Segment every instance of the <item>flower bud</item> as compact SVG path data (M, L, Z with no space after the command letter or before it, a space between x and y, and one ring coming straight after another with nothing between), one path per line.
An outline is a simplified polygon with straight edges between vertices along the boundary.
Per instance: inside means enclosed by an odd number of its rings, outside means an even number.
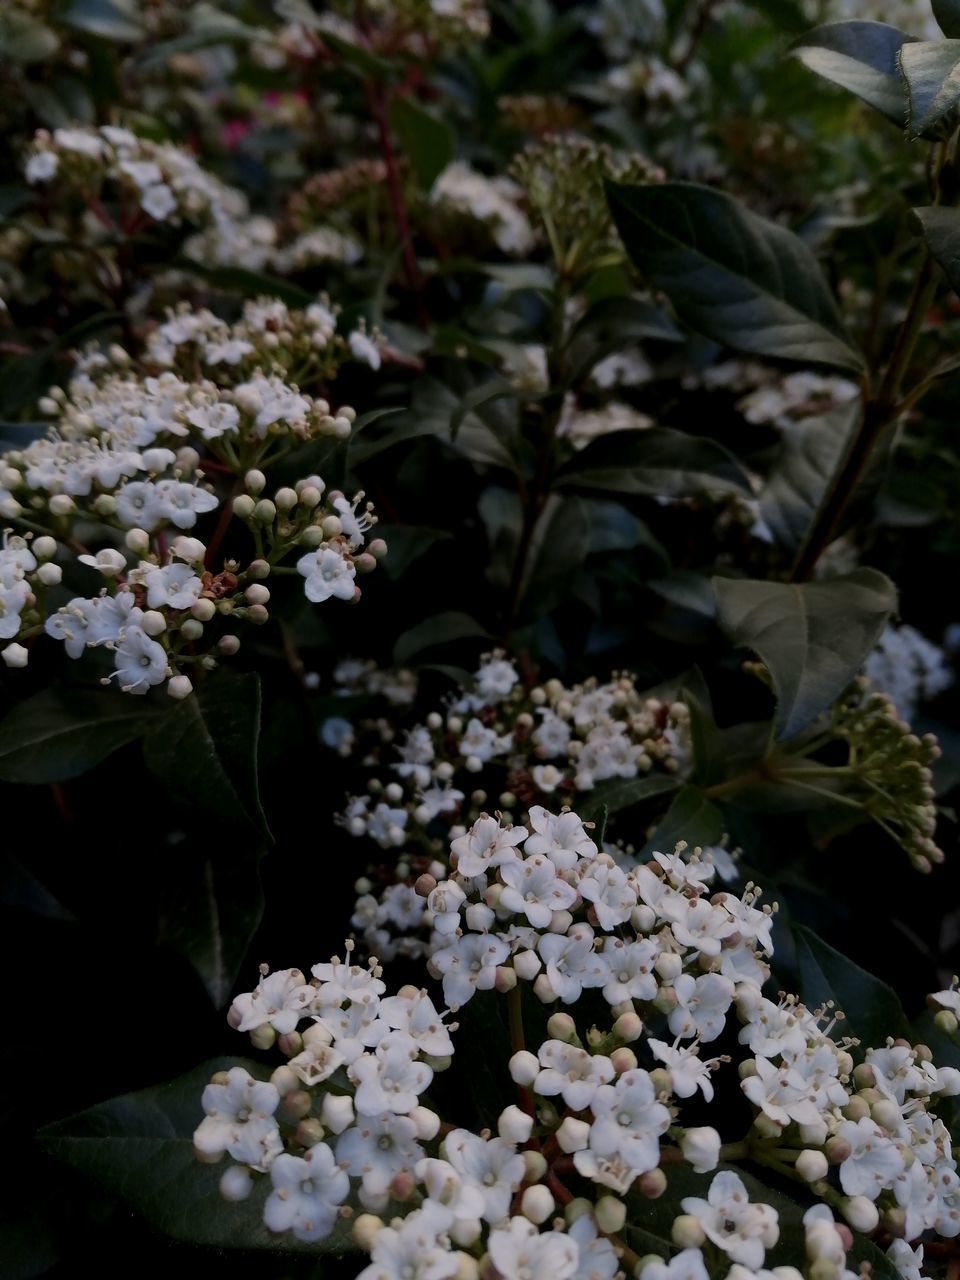
M245 614L247 620L255 625L264 625L269 619L269 613L263 604L255 604L248 607Z
M72 513L75 509L75 504L73 500L69 495L63 494L55 494L49 500L48 507L50 511L54 516L63 517Z
M116 498L111 494L100 494L95 500L93 504L93 509L95 513L103 517L109 518L115 514L117 507Z
M166 620L163 614L155 610L148 610L143 614L140 624L142 629L146 635L153 637L162 634L166 629Z
M635 1184L641 1195L648 1199L656 1199L663 1195L667 1188L667 1177L663 1169L658 1168L642 1174Z
M517 1084L524 1087L531 1085L536 1078L540 1071L540 1064L538 1058L532 1053L526 1050L517 1051L509 1060L508 1069L512 1080Z
M369 1254L373 1248L376 1236L385 1224L378 1216L368 1213L364 1213L359 1215L354 1219L351 1230L352 1239L360 1249Z
M39 566L36 572L36 577L41 584L48 587L58 585L62 579L63 573L60 566L50 561Z
M852 1153L852 1148L849 1141L835 1134L827 1140L824 1149L824 1153L830 1165L837 1165L849 1158Z
M871 1106L871 1118L889 1132L897 1131L902 1122L902 1116L899 1106L891 1100L885 1098Z
M539 1151L533 1150L527 1150L521 1153L525 1169L524 1180L530 1182L538 1182L546 1175L548 1167L547 1161Z
M271 595L270 590L264 585L260 583L254 583L246 588L244 595L246 600L252 605L265 605L269 602Z
M208 622L215 616L216 608L214 601L207 598L199 598L191 607L191 616L202 623Z
M671 952L664 952L659 955L654 963L654 967L662 979L666 982L673 982L682 972L683 962L680 956Z
M354 1111L352 1098L347 1095L336 1095L326 1092L321 1105L321 1119L324 1126L334 1134L340 1134L352 1124L354 1119Z
M571 1044L575 1044L579 1041L575 1021L569 1014L557 1011L549 1018L547 1024L548 1035L552 1038Z
M595 1220L600 1230L606 1233L615 1234L622 1230L626 1220L626 1206L622 1200L610 1195L604 1195L597 1200L595 1211Z
M232 504L233 513L240 519L245 521L251 519L254 513L256 506L254 499L248 494L240 494L233 499Z
M378 561L384 558L388 552L388 547L386 542L381 538L377 538L372 540L367 548L370 554Z
M822 1151L808 1149L801 1152L797 1159L795 1166L797 1172L808 1184L826 1178L829 1168L828 1159Z
M709 1172L718 1166L721 1142L718 1132L711 1127L696 1127L685 1130L680 1141L681 1151L685 1160L699 1173Z
M539 1000L545 1004L554 1002L558 997L545 973L541 973L534 981L533 988L534 993Z
M55 539L47 535L43 535L34 539L31 545L31 550L38 561L45 561L50 559L56 554L57 548L57 543Z
M556 1132L557 1141L560 1147L565 1153L569 1154L588 1148L590 1136L590 1124L568 1115L562 1122Z
M180 674L173 677L168 681L167 690L169 696L177 700L182 700L188 697L193 691L193 685L189 678L185 675Z
M620 1075L637 1068L638 1062L636 1054L626 1046L615 1049L610 1055L610 1059L616 1074Z
M223 1199L232 1202L244 1201L251 1193L253 1185L252 1177L249 1169L241 1165L235 1165L225 1170L220 1180L219 1189Z
M699 1248L705 1241L706 1237L700 1222L695 1216L688 1214L682 1214L674 1219L671 1230L671 1238L676 1245L681 1248Z
M271 524L276 519L277 509L274 503L269 499L261 499L255 505L253 514L256 520L263 524Z
M876 1205L864 1196L855 1196L841 1200L839 1207L842 1214L854 1229L862 1232L869 1233L876 1229L879 1223L879 1212Z
M266 477L262 471L255 469L251 469L246 474L244 478L244 485L247 491L252 494L257 495L262 492L266 484Z
M306 1117L298 1123L294 1132L294 1140L302 1146L308 1148L316 1145L324 1139L324 1130L320 1121L315 1117Z
M276 491L274 497L274 501L278 510L283 511L288 511L293 509L298 503L298 496L295 490L289 487L284 487Z
M273 1046L276 1040L276 1033L273 1027L267 1024L254 1028L250 1033L250 1040L254 1047L261 1050L268 1050Z
M342 523L339 517L333 515L329 515L322 520L320 527L325 538L330 539L338 536L342 533L343 529Z
M549 1219L556 1209L556 1202L550 1190L542 1184L526 1187L521 1198L521 1213L530 1221L537 1225L544 1223Z
M282 1064L274 1070L271 1076L271 1082L282 1098L287 1094L300 1088L300 1081L295 1071L286 1064Z
M527 1142L531 1135L533 1127L533 1117L528 1114L515 1105L510 1105L499 1115L497 1127L499 1136L505 1141L516 1144L521 1144Z
M425 1106L417 1106L410 1114L410 1118L416 1126L418 1141L432 1141L438 1134L441 1122L438 1114ZM432 1060L435 1064L437 1060ZM435 1070L440 1069L435 1066Z
M125 543L128 549L135 554L141 556L146 555L149 550L150 542L149 534L145 530L138 528L133 528L128 530L125 536Z
M218 647L222 653L231 656L239 650L240 646L240 640L236 635L228 634L221 637L218 643Z
M960 1025L956 1016L950 1010L941 1010L934 1017L936 1028L949 1037L955 1036Z
M810 1147L820 1147L827 1141L828 1131L826 1121L821 1119L813 1123L798 1126L801 1142Z
M16 669L27 667L29 659L29 651L23 646L15 642L8 645L0 652L0 656L7 667Z
M517 953L514 957L513 963L515 972L520 979L531 982L535 979L541 968L541 962L537 953L531 950L526 950Z
M632 1043L640 1038L643 1030L643 1024L637 1013L630 1011L619 1016L613 1026L613 1032L618 1038L628 1043Z
M204 630L203 624L193 617L189 617L182 622L179 629L181 634L186 641L195 641L202 637Z

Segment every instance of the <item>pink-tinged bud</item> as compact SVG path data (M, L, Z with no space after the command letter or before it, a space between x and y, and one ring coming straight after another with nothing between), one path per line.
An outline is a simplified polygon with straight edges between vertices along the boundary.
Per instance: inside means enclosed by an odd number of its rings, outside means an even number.
M854 1071L854 1081L858 1089L872 1088L876 1086L876 1075L872 1066L866 1063L862 1063L857 1065Z
M264 625L269 619L269 614L265 606L261 604L253 604L248 607L245 612L246 619L254 625Z
M548 1188L541 1184L527 1187L523 1192L521 1199L521 1213L532 1223L539 1225L547 1221L555 1211L556 1207L555 1199Z
M271 595L269 588L261 583L253 583L245 589L244 595L248 603L252 605L265 605L269 602Z
M230 634L222 636L218 643L218 647L221 652L228 656L234 655L240 649L240 639L236 635Z
M410 1171L401 1171L394 1176L390 1183L390 1194L392 1198L401 1202L408 1200L416 1189L416 1179Z
M549 926L549 932L559 934L565 934L571 926L573 922L573 916L569 911L565 910L553 912Z
M320 1121L315 1117L301 1119L294 1132L294 1140L302 1146L308 1148L316 1145L324 1139L324 1130Z
M213 600L206 598L200 598L194 602L190 610L192 617L202 623L208 622L216 615L216 606Z
M177 675L170 679L167 686L167 692L169 696L176 700L182 700L190 696L193 691L193 684L187 676L183 675Z
M846 1118L854 1121L858 1121L870 1114L869 1102L855 1094L842 1109L843 1113Z
M281 1053L288 1058L294 1057L303 1050L304 1044L302 1035L295 1030L292 1032L283 1034L278 1037L277 1045Z
M589 1144L591 1124L572 1117L566 1117L556 1131L556 1138L561 1150L568 1154L587 1148Z
M369 553L377 560L383 559L388 553L388 546L384 539L378 538L371 541L368 547Z
M617 1075L621 1075L628 1071L636 1069L638 1065L636 1054L630 1049L626 1047L621 1047L614 1050L610 1055L611 1062Z
M243 1013L232 1004L226 1016L226 1020L228 1024L232 1029L237 1030L243 1019Z
M417 895L423 898L427 898L432 891L437 887L438 882L434 876L426 873L418 877L415 883L414 889Z
M636 1013L631 1011L618 1017L613 1027L614 1034L620 1039L628 1043L632 1043L639 1039L643 1031L643 1022Z
M301 1088L292 1091L283 1096L281 1105L284 1116L290 1123L295 1123L310 1114L312 1103L311 1095Z
M495 981L495 989L501 993L508 993L517 987L517 976L515 971L512 967L502 966L497 966Z
M377 566L377 561L369 552L364 552L354 557L354 565L357 573L364 574L372 572Z
M300 1088L300 1081L295 1071L285 1063L274 1070L271 1076L271 1082L282 1098L291 1092Z
M571 1044L578 1043L576 1024L571 1015L558 1011L549 1018L547 1024L547 1030L550 1037Z
M666 1174L661 1168L645 1172L635 1183L637 1189L644 1198L653 1200L661 1197L667 1189L668 1182Z
M553 989L546 974L539 974L533 985L533 989L536 996L543 1003L553 1003L557 998L557 994Z

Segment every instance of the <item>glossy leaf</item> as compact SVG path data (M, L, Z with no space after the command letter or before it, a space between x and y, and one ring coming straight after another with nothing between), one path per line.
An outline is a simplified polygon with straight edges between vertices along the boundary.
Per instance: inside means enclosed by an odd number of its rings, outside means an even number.
M859 372L864 358L853 348L814 254L802 240L786 228L756 215L737 200L721 191L694 183L674 182L646 187L607 183L608 203L631 260L653 286L667 293L681 319L691 328L724 345L752 353Z
M219 1192L219 1181L226 1166L201 1164L193 1153L192 1134L203 1117L200 1095L213 1074L239 1064L256 1077L267 1078L270 1072L257 1063L225 1058L212 1060L169 1083L117 1097L46 1127L39 1134L40 1145L52 1156L76 1169L122 1200L154 1230L182 1241L225 1249L274 1250L345 1253L352 1249L349 1223L340 1218L331 1237L319 1243L301 1244L288 1232L278 1239L262 1223L263 1202L271 1189L269 1177L257 1179L251 1196L241 1203L224 1201Z
M578 812L584 817L596 821L602 811L611 816L654 797L667 795L680 789L683 781L672 774L657 772L630 779L610 779L600 783L583 798L578 801Z
M798 584L714 578L721 626L735 644L754 650L768 668L778 700L776 728L778 739L788 738L799 731L838 697L857 673L897 604L896 589L886 576L873 569L861 568L847 575L820 582Z
M399 636L395 642L393 656L396 665L401 666L408 664L423 651L444 645L460 639L486 637L489 633L475 619L464 613L451 611L432 616Z
M766 484L759 498L760 515L777 543L788 550L796 551L802 543L852 433L858 425L861 411L859 399L813 417L784 425L780 455L768 476Z
M731 453L715 441L664 427L617 432L593 441L560 469L557 484L562 488L664 497L680 497L702 492L750 494L749 480Z
M259 797L257 755L260 720L260 684L256 674L220 671L204 681L193 694L168 709L158 720L143 744L148 767L170 787L172 794L210 814L241 825L253 824L265 840L271 838Z
M398 138L421 187L429 188L443 169L454 159L455 141L453 132L448 124L410 98L397 96L390 107L390 123Z
M667 812L643 848L644 855L655 852L672 853L678 841L685 841L690 847L715 845L720 841L724 833L723 815L718 807L696 786L684 785L676 794Z
M807 1007L813 1009L832 999L846 1016L838 1029L838 1034L856 1036L861 1040L861 1050L871 1046L882 1047L890 1036L911 1038L911 1030L897 995L883 982L831 947L803 926L794 925L800 995Z
M954 292L960 294L960 210L942 206L928 206L913 209L912 213L918 222L930 253L941 268Z
M900 51L899 64L907 90L907 129L910 136L938 137L941 131L938 126L952 132L953 125L945 117L951 116L960 101L960 40L942 40L906 43Z
M121 42L133 42L144 38L145 30L137 20L135 9L131 5L120 0L70 0L66 10L58 15L66 25L106 39Z
M23 701L0 723L0 781L20 783L53 783L77 777L97 765L118 749L142 736L158 718L156 710L140 698L102 689L80 690L54 685Z
M906 120L906 96L899 72L898 58L903 44L913 42L912 37L885 23L861 20L853 20L826 24L805 35L792 46L791 51L809 70L852 93L902 128Z

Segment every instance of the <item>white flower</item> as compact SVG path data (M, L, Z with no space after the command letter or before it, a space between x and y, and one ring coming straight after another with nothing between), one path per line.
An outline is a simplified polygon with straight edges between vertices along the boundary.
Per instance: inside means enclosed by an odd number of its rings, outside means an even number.
M215 495L198 485L176 480L160 480L155 487L160 498L162 515L180 529L192 528L195 524L197 515L206 513L215 509L218 505L218 500Z
M711 1127L697 1127L685 1130L681 1137L680 1144L684 1159L699 1173L709 1172L715 1168L719 1162L721 1146L720 1134Z
M772 1120L785 1127L792 1121L801 1124L817 1124L820 1119L820 1108L817 1103L816 1093L800 1073L788 1061L778 1066L759 1056L755 1060L756 1074L741 1081L741 1089L750 1101Z
M534 928L545 928L549 925L553 912L570 908L577 900L577 890L558 876L556 866L545 855L536 854L531 857L501 864L500 877L504 886L499 902L500 908L525 916Z
M78 561L97 570L106 578L114 578L126 568L126 559L121 552L113 548L106 548L99 551L94 555L84 554L77 557Z
M148 568L144 575L144 583L147 589L147 604L152 610L164 607L176 610L189 609L199 597L202 586L200 578L195 575L189 565L177 563L161 567Z
M266 1168L284 1147L274 1115L279 1103L279 1093L272 1083L255 1080L243 1067L229 1069L223 1082L212 1082L205 1087L201 1100L206 1116L194 1133L193 1144L206 1157L216 1157L226 1152L235 1159L258 1169Z
M302 972L296 969L276 971L262 977L254 991L237 996L232 1005L233 1014L239 1017L235 1027L242 1032L251 1031L263 1025L270 1025L280 1035L292 1032L309 1010L317 990L307 983Z
M702 898L691 899L675 898L664 903L663 914L670 921L673 934L678 943L708 956L719 955L723 939L738 931L737 923L722 906L716 906Z
M379 369L381 365L381 353L376 343L369 337L365 331L359 329L350 332L347 339L351 354L357 360L367 364L371 368L375 370Z
M506 698L519 679L513 663L500 657L491 657L480 666L474 677L476 691L485 704L494 704Z
M59 168L59 157L54 150L42 150L31 154L26 163L24 172L26 179L31 185L40 182L46 182L53 178Z
M671 1033L688 1039L698 1035L705 1043L715 1039L722 1031L728 1011L732 1003L735 989L732 980L715 973L706 973L696 978L688 974L681 974L676 980L674 987L677 998L677 1006L670 1013L668 1023Z
M355 583L356 571L354 564L332 545L325 544L301 557L296 566L300 574L306 579L304 589L307 599L315 603L321 603L332 597L344 600L353 600L356 593Z
M607 1056L591 1054L584 1049L551 1038L543 1043L538 1051L538 1058L542 1067L532 1085L535 1092L544 1097L562 1096L567 1107L574 1111L581 1111L590 1106L598 1087L613 1080L615 1074L612 1062Z
M165 221L177 208L177 200L169 186L164 183L158 183L143 190L141 197L141 207L152 218L157 221Z
M554 1231L540 1233L533 1223L522 1217L512 1217L506 1228L491 1231L488 1244L490 1257L499 1275L505 1280L569 1280L575 1273L579 1259L579 1249L575 1240L565 1233Z
M423 1207L377 1231L371 1250L371 1264L359 1273L356 1280L451 1280L458 1272L458 1258L442 1235L450 1217L434 1201L427 1201Z
M457 869L459 874L466 877L479 876L509 861L520 861L516 848L527 836L527 830L522 826L502 827L498 819L483 814L466 834L453 840L451 844L451 852L457 856Z
M681 1201L684 1212L697 1218L707 1237L734 1261L755 1271L762 1267L766 1248L773 1247L779 1237L778 1215L770 1205L751 1204L741 1178L731 1171L725 1170L716 1174L709 1189L707 1200L690 1196Z
M496 968L508 958L510 949L507 943L495 935L469 933L453 939L448 946L434 952L431 962L433 967L442 976L444 997L451 1008L457 1008L469 1001L476 990L491 990L496 982Z
M873 1201L885 1189L893 1186L895 1179L904 1171L904 1159L896 1145L876 1123L867 1116L857 1121L843 1121L837 1128L837 1135L850 1144L851 1153L839 1166L840 1183L845 1193L851 1196L862 1195Z
M581 896L591 903L601 929L610 932L627 921L637 904L637 891L624 872L610 860L605 862L606 855L601 855L588 866L578 885Z
M571 1280L613 1280L620 1268L619 1258L609 1239L598 1234L596 1223L590 1214L583 1213L567 1230L567 1234L577 1244L579 1253L577 1268Z
M565 935L549 934L541 937L538 943L538 951L546 966L546 975L554 995L565 1003L572 1003L579 999L582 989L605 985L609 977L608 965L594 950L595 934L588 924L574 924Z
M338 1166L331 1150L325 1143L316 1143L302 1158L288 1154L279 1155L271 1165L270 1174L273 1190L264 1205L263 1216L265 1225L273 1232L291 1230L297 1239L307 1242L319 1241L330 1234L335 1224L339 1206L345 1200L349 1190L349 1178Z
M692 1097L699 1088L707 1102L711 1101L715 1093L710 1077L709 1065L700 1058L696 1044L681 1048L676 1043L672 1046L651 1037L647 1042L658 1060L664 1063L669 1070L672 1084L672 1091L677 1097L684 1098Z
M360 1117L356 1125L340 1135L336 1149L337 1162L352 1177L362 1177L364 1190L374 1196L385 1193L392 1179L401 1171L411 1171L424 1153L416 1140L416 1124L407 1116L386 1113L378 1117Z
M656 1168L660 1157L659 1138L670 1127L671 1117L669 1110L657 1100L649 1073L636 1067L622 1074L614 1084L600 1085L591 1103L594 1121L591 1127L589 1150L596 1156L608 1158L619 1157L635 1176ZM581 1160L585 1153L579 1152L573 1157L579 1171L588 1176L589 1160Z
M356 1111L361 1115L376 1115L388 1111L408 1115L419 1103L419 1095L428 1087L433 1077L433 1069L418 1060L418 1047L411 1037L401 1031L391 1031L379 1042L374 1055L364 1055L356 1060L349 1069L350 1078L357 1087L355 1098Z
M453 1043L448 1031L428 994L424 991L415 992L405 988L404 993L382 999L379 1009L379 1016L390 1028L403 1031L413 1040L421 1053L434 1057L443 1057L453 1054Z
M914 1249L904 1240L898 1239L893 1241L887 1250L886 1255L893 1263L903 1280L922 1280L922 1271L924 1250L922 1243Z
M168 670L167 653L160 644L149 638L139 626L127 626L115 650L115 667L120 687L124 692L140 695L145 694L150 686L157 685L167 678Z
M512 1196L524 1179L525 1167L523 1157L517 1153L514 1147L498 1137L486 1140L463 1129L456 1129L444 1138L443 1148L447 1160L464 1179L480 1190L483 1197L482 1218L491 1223L497 1223L507 1216Z
M600 954L608 970L608 980L603 988L603 997L611 1005L621 1004L629 1000L652 1000L657 994L657 980L652 968L659 953L657 942L645 937L629 943L618 937L606 937Z
M640 1275L642 1280L709 1280L709 1274L704 1263L701 1251L695 1248L686 1248L666 1261L650 1261L645 1264Z
M561 870L573 868L581 858L592 858L598 854L597 846L589 837L580 818L574 813L568 811L557 815L551 814L541 806L535 805L530 808L529 821L533 831L525 842L524 851L527 856L541 853L546 854Z

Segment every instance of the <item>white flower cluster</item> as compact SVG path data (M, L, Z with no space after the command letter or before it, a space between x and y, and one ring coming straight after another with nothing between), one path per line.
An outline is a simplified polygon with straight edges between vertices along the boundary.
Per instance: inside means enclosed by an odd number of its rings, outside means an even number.
M341 361L353 358L377 370L381 363L381 335L368 335L362 323L343 337L337 331L339 309L325 295L303 310L292 309L276 298L261 298L245 301L241 317L231 325L205 308L194 308L185 302L168 312L167 319L149 333L143 361L159 370L168 369L187 376L197 371L221 385L242 382L256 369L273 369L295 383L334 376Z
M339 820L354 837L371 839L383 851L403 851L393 867L379 866L357 884L359 898L352 925L362 933L365 946L386 961L398 954L423 954L417 929L428 924L424 903L411 888L420 871L443 863L448 841L472 823L493 794L504 812L528 807L555 795L568 796L591 791L604 780L636 778L657 768L674 774L688 767L688 711L685 704L644 697L627 674L600 685L593 681L569 687L554 679L527 691L512 662L497 651L483 659L471 690L460 695L444 713L434 712L395 741L394 728L381 722L369 727L383 733L383 740L368 747L361 736L357 746L367 762L378 762L386 745L392 781L374 777L366 795L352 797ZM338 748L355 741L343 735L336 744ZM384 885L377 896L373 891L375 880Z
M952 685L955 677L942 649L932 643L913 627L905 625L887 625L864 665L864 672L874 688L887 694L902 719L912 722L921 704L934 698Z
M491 178L479 173L464 161L454 161L441 172L435 181L429 196L430 205L443 214L485 225L497 247L507 255L524 256L534 248L535 232L522 208L523 189L510 178L502 176Z
M782 429L801 419L818 414L854 400L861 393L857 384L849 379L804 370L784 373L758 362L738 359L725 361L709 366L700 373L686 376L683 382L685 389L703 388L741 393L736 406L750 424L771 424Z
M654 425L652 419L623 402L611 401L599 408L585 409L578 407L575 396L569 392L564 401L563 408L557 428L557 436L569 441L575 450L581 450L594 440L615 432L646 429Z
M28 182L46 186L56 183L59 197L70 188L82 200L98 199L104 184L116 185L122 196L126 193L139 211L155 222L187 222L197 224L229 222L247 215L247 200L241 192L226 185L201 167L193 156L182 147L139 137L128 129L110 125L98 127L72 127L37 131L23 169Z
M202 1159L234 1158L220 1185L228 1200L249 1196L257 1174L270 1178L262 1209L267 1228L312 1242L352 1219L352 1237L372 1258L364 1280L404 1276L611 1279L628 1263L638 1280L746 1280L760 1275L781 1238L781 1212L750 1191L731 1163L750 1162L803 1184L819 1201L802 1215L804 1255L773 1271L779 1280L855 1280L846 1258L856 1232L872 1233L881 1222L895 1238L888 1255L905 1280L919 1276L925 1233L960 1235L960 1185L948 1130L928 1108L932 1097L960 1094L960 1071L934 1067L927 1047L891 1040L854 1062L856 1043L832 1038L836 1018L782 994L777 1004L762 995L772 953L772 909L758 907L759 890L707 895L710 865L661 853L627 870L599 851L576 813L538 810L527 826L511 827L485 815L451 846L456 869L446 881L417 885L430 902L435 944L428 966L452 1012L487 990L507 995L514 1050L508 1065L518 1096L499 1113L496 1136L448 1124L427 1100L435 1071L456 1067L452 1031L428 993L410 985L388 998L376 960L366 968L334 960L314 968L311 983L297 969L264 975L256 990L235 1000L229 1020L261 1049L276 1043L289 1059L264 1083L238 1067L215 1078L203 1095L206 1116L193 1139ZM683 1105L729 1107L715 1091L721 1080L742 1090L755 1116L744 1140L723 1146L716 1127L680 1122ZM671 1168L690 1166L669 1203L671 1254L638 1256L628 1244L642 1200L671 1196ZM574 1012L553 1011L535 1051L524 1047L522 986L527 983L545 1004L559 1000ZM729 1057L706 1058L701 1049L725 1033L735 1010L746 1054L736 1073L722 1070ZM608 1009L611 1031L579 1029L575 1008L595 991Z
M387 548L379 538L365 545L375 521L370 505L326 488L322 477L309 475L265 498L266 475L245 460L267 465L294 443L324 435L340 440L349 435L354 414L348 407L333 415L327 402L307 395L278 375L247 366L233 386L223 387L205 379L189 381L168 370L148 377L114 369L130 360L119 349L110 356L88 355L66 390L55 388L39 402L41 411L56 420L47 436L0 455L0 514L54 530L61 544L69 544L79 563L99 573L108 585L95 597L76 595L51 612L39 586L57 586L63 568L36 559L50 561L58 548L51 537L9 540L0 565L0 639L15 640L3 653L8 665L25 665L27 650L20 642L42 632L64 641L68 655L77 659L90 647L112 650L121 689L138 694L168 679L171 694L185 697L192 687L177 665L198 661L209 668L240 645L233 632L217 637L214 651L198 656L195 647L210 622L227 618L265 624L271 593L261 580L276 572L299 573L309 601L358 598L357 574L371 571ZM244 489L222 516L215 546L184 535L222 503L208 475L242 476ZM254 553L245 569L235 559L215 564L216 551L231 515L246 524ZM93 521L100 549L92 554L72 536L79 524ZM154 355L178 351L176 319L162 330ZM267 302L248 307L246 319L272 314ZM279 564L293 553L297 556L295 568Z

